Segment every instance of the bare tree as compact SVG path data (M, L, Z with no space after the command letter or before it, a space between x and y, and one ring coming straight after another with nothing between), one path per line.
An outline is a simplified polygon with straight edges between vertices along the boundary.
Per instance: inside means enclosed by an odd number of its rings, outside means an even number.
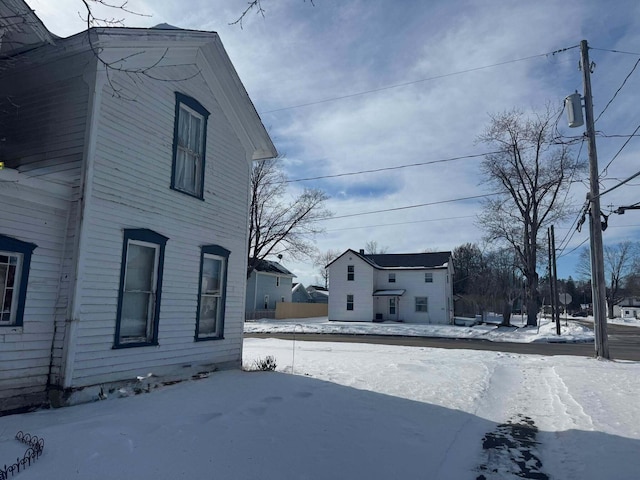
M296 259L313 257L316 250L312 240L314 235L323 231L318 221L331 217L332 213L323 206L329 197L321 190L307 188L297 196L285 202L287 179L277 158L254 163L251 176L250 222L249 226L247 278L259 263L267 257L286 253Z
M239 16L235 21L228 24L231 25L238 25L243 29L243 22L245 18L251 11L255 11L255 12L263 17L265 16L266 10L262 7L263 0L252 0L247 3L247 6L243 12ZM314 0L309 0L309 3L314 7Z
M527 117L521 112L514 110L491 116L491 122L478 140L491 148L495 153L486 156L482 164L482 174L497 196L484 202L484 210L480 218L480 223L490 241L503 241L515 250L518 260L518 267L526 280L527 325L536 325L539 303L537 266L540 234L545 232L543 228L566 215L564 200L572 179L584 165L571 159L567 145L556 143L554 139L556 112L548 108L545 112Z
M371 241L366 241L364 249L366 254L374 255L379 254L386 254L388 251L388 246L379 245L377 241L373 240Z
M606 245L604 248L604 258L605 278L609 277L606 292L607 309L608 318L614 318L614 306L622 300L629 292L634 290L635 275L637 272L639 245L637 242L626 241L613 245ZM579 274L585 278L591 278L590 252L588 248L583 248L580 253L577 269Z
M328 288L328 281L329 281L327 265L337 258L342 252L338 250L330 249L326 251L318 253L314 258L314 266L319 269L320 276L324 284L324 288Z

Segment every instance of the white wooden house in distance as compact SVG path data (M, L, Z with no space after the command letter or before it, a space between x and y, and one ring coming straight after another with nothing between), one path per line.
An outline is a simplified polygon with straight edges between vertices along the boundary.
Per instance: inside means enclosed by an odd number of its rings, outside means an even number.
M0 72L0 128L3 141L0 147L0 252L0 411L43 403L66 404L95 399L125 382L153 373L159 381L189 377L192 373L241 365L246 273L249 177L252 161L276 156L276 151L216 33L165 28L98 28L64 39L52 38L35 16L20 28L35 28L31 37L21 34L19 49L4 48L16 32L5 30ZM19 9L21 2L14 0L7 4Z
M366 255L362 249L358 252L349 249L328 265L330 290L328 312L329 320L342 321L394 321L410 323L453 324L453 268L451 252Z

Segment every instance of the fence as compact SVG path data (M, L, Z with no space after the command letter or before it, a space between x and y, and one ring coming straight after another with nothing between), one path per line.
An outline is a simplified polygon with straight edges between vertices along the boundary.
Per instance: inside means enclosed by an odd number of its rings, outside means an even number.
M312 303L301 303L279 302L276 305L275 319L299 318L320 317L324 317L328 315L328 304Z

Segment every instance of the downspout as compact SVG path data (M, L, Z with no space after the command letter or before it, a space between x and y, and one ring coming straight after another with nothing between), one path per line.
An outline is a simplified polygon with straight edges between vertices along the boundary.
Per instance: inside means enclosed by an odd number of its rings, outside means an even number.
M85 247L88 241L85 221L88 215L88 207L92 194L92 183L97 137L99 113L105 77L104 72L98 72L98 64L97 59L93 64L94 68L82 77L89 87L89 95L83 157L83 166L81 178L80 193L76 215L75 246L75 258L73 276L71 284L69 308L66 323L62 366L62 388L66 389L72 387L75 363L76 347L82 303L82 280L84 273L86 258Z

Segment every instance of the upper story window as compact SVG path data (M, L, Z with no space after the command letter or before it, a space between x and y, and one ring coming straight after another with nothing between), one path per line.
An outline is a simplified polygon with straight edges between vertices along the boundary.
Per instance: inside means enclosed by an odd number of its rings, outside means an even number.
M388 282L391 283L395 283L396 281L396 274L394 273L389 273L388 276Z
M114 347L149 345L157 345L160 303L165 243L169 239L153 231L145 229L125 229L119 294L117 311L115 340Z
M276 287L279 287L280 285L280 276L276 276Z
M201 259L200 287L198 301L199 308L196 324L196 340L203 340L224 338L224 316L225 316L227 265L230 252L222 247L216 245L202 246Z
M431 272L425 272L425 282L428 283L432 283L433 281L433 273Z
M348 265L347 268L347 280L349 281L353 281L355 273L354 272L354 265Z
M173 156L171 188L192 196L203 199L203 189L205 165L205 153L208 111L196 100L176 91L176 101L173 148Z
M0 327L7 326L22 326L31 256L36 245L18 240L8 236L0 235Z

